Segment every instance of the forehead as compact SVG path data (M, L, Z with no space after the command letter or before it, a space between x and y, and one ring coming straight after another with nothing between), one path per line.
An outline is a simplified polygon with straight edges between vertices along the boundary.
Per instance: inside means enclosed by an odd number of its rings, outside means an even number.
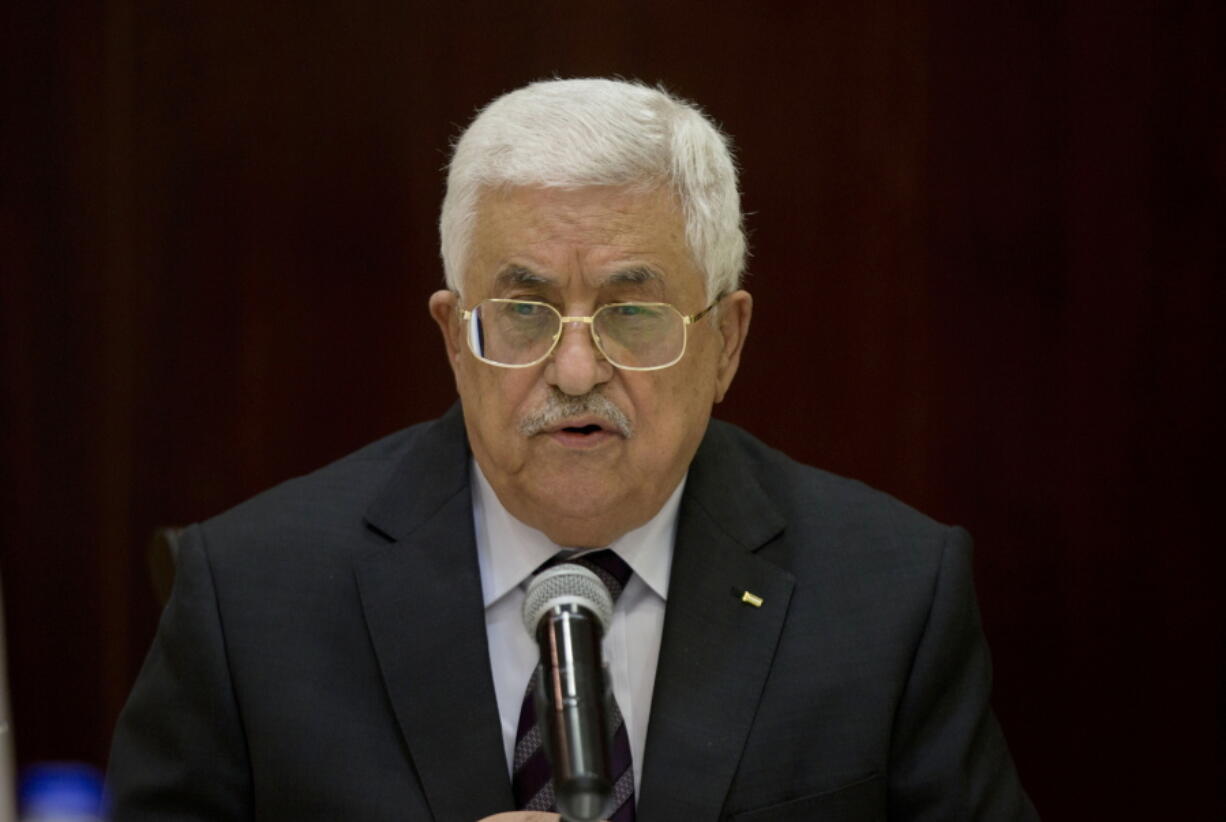
M508 285L568 288L579 282L598 288L614 286L657 290L674 294L704 288L685 238L685 224L679 204L670 190L603 187L564 189L520 187L485 191L479 202L464 278L466 289L487 293Z

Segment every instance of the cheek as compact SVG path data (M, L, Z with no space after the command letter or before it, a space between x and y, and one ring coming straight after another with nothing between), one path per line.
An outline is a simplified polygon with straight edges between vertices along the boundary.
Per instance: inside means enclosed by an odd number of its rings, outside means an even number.
M534 369L514 370L497 369L479 362L469 357L458 368L458 380L460 393L467 414L471 414L481 430L492 436L496 433L515 428L535 385L539 380L530 373Z
M678 450L686 450L700 437L711 406L710 381L696 371L688 370L684 373L669 376L677 377L652 386L641 386L633 400L637 415L636 423L642 435L639 444L643 459L651 463L670 462L677 457Z

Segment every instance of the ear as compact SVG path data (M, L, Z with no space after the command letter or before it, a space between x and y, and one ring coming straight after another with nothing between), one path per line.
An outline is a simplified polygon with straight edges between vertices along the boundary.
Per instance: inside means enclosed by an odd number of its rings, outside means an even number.
M717 367L715 390L715 403L721 402L729 389L739 366L740 357L748 332L752 313L753 301L751 296L746 290L739 290L726 296L720 303L717 316L719 328L722 338L722 346Z
M432 294L429 300L429 311L441 332L449 363L457 376L462 343L462 325L458 309L458 293L448 290L439 290Z

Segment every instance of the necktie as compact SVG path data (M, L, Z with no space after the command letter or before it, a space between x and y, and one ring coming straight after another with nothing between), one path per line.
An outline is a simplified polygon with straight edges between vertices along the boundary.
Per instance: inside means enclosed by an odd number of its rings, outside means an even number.
M534 681L530 679L521 708L514 755L512 786L518 810L556 811L550 767L537 724L533 697ZM627 730L619 709L614 702L614 715L609 722L613 726L610 770L613 784L610 822L631 822L635 819L633 770ZM581 565L596 573L608 588L615 603L632 573L629 566L611 550L605 549L570 559L560 553L537 571L562 562L570 562Z

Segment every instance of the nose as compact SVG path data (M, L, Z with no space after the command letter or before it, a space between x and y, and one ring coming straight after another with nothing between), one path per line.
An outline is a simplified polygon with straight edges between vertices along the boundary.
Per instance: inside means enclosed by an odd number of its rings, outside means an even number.
M589 325L572 321L564 326L561 337L547 364L545 371L545 380L567 395L581 396L611 378L614 368L603 356L594 344Z

